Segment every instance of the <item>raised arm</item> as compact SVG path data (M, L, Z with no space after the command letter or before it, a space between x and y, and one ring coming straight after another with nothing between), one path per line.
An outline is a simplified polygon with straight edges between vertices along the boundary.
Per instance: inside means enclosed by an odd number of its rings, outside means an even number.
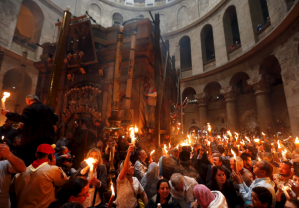
M3 157L7 159L8 160L10 164L8 168L8 171L13 174L17 173L24 172L26 171L26 167L24 161L17 157L13 155L10 151L9 147L5 144L0 144L0 158Z
M126 158L122 169L119 175L119 180L124 180L127 174L130 164L129 165L131 152L133 152L135 147L136 146L134 146L130 144L129 145L129 149L128 149Z

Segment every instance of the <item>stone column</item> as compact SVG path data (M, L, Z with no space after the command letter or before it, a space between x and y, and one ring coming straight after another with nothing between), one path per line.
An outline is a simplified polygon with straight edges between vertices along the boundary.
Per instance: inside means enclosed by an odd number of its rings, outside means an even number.
M208 122L208 102L207 98L206 93L195 94L195 99L197 99L199 106L198 104L199 108L199 126L201 129L202 131L202 126L203 128L204 124Z
M271 126L274 127L274 115L272 109L270 94L270 87L268 79L262 76L264 75L260 75L256 78L247 80L248 85L250 85L254 87L256 98L256 102L258 114L258 119L260 126L260 128L262 132L266 132L266 126L267 122L270 122Z
M237 99L236 90L231 86L227 87L222 89L220 89L220 93L225 96L226 108L227 119L228 129L232 132L236 132L239 130L238 113L237 105L236 101Z

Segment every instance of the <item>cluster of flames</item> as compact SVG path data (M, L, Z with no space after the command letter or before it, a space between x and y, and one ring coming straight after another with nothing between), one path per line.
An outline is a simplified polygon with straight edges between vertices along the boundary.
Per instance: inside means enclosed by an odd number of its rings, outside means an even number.
M135 145L136 137L135 138L135 133L138 133L139 130L137 126L135 124L135 127L133 127L129 128L130 135L131 141L132 144Z

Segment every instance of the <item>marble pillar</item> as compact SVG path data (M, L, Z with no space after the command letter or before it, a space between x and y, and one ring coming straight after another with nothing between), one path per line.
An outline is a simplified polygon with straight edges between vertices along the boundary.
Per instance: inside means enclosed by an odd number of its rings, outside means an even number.
M262 75L259 75L259 76L253 79L251 79L247 80L248 85L254 86L253 87L255 92L256 98L257 111L258 115L258 119L260 126L260 128L262 132L266 132L266 125L269 121L272 127L274 127L274 122L275 122L272 108L270 90L270 84L269 79L268 79Z
M238 112L237 105L237 99L236 90L231 86L227 87L222 89L220 89L220 93L225 97L226 107L227 120L228 128L231 132L238 132L239 130Z
M208 121L208 102L206 93L195 94L195 99L197 100L199 105L198 104L199 110L199 126L202 130L203 128L203 127Z

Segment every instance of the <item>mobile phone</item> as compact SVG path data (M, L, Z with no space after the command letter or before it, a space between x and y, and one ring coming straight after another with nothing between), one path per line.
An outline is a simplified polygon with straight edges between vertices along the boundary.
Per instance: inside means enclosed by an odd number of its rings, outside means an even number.
M294 162L293 166L294 170L295 173L299 173L299 162Z

